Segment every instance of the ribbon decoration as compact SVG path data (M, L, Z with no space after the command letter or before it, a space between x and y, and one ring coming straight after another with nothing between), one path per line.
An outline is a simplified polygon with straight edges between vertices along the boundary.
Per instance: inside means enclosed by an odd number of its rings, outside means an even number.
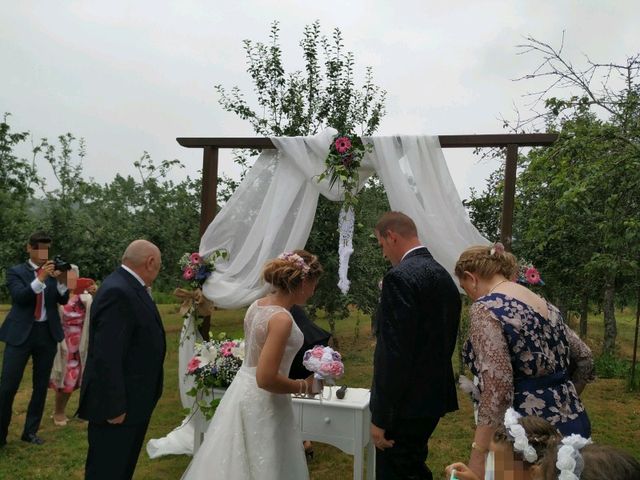
M180 316L184 316L193 308L195 308L195 314L202 316L208 316L212 314L215 309L214 303L205 297L203 295L202 290L198 288L194 290L188 290L181 288L176 288L173 293L178 299L182 300L182 303L179 309Z

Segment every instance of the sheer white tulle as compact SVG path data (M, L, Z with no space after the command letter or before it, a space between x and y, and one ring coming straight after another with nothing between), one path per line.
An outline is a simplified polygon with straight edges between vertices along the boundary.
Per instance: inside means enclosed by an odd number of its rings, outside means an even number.
M267 336L268 322L274 314L288 311L278 306L259 306L256 301L248 310L245 319L246 354L243 365L222 399L206 432L204 441L183 476L183 480L201 480L211 478L230 479L293 480L308 479L308 472L300 432L297 428L293 412L291 396L287 394L274 394L257 387L255 373L259 357ZM293 358L303 343L303 335L291 318L292 327L279 368L280 374L287 375Z
M175 428L164 437L156 439L151 439L147 442L146 449L148 456L153 459L161 456L175 454L193 454L194 442L194 416L189 412L179 426ZM193 377L186 375L187 365L193 356L195 343L203 341L192 317L186 317L183 322L181 333L178 357L178 379L181 403L184 408L191 409L194 405L194 398L186 394L194 385Z
M229 251L229 261L220 265L203 287L204 294L222 308L236 308L247 305L264 293L266 288L259 278L264 262L284 251L304 247L313 223L319 193L332 200L341 200L344 194L338 181L331 190L327 179L317 183L317 177L325 168L324 161L336 130L327 129L313 137L271 138L277 149L263 151L241 185L209 226L201 239L200 254L205 255L221 247ZM459 254L469 245L489 243L470 222L450 175L437 137L432 136L363 137L364 142L374 145L372 151L366 155L359 172L360 187L375 170L384 185L392 209L406 213L416 222L421 240L436 258L451 274Z

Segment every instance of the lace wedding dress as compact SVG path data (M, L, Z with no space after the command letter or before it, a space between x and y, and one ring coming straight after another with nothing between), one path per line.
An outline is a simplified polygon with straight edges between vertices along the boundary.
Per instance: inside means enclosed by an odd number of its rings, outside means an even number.
M301 437L296 427L290 394L274 394L257 387L255 374L259 356L266 339L269 319L276 313L285 312L290 315L286 309L278 306L260 306L256 300L249 308L244 319L245 345L245 359L243 365L222 399L206 433L204 441L182 478L186 480L236 480L287 480L308 479L308 472ZM292 360L303 343L303 335L292 319L292 327L279 368L279 373L287 377Z

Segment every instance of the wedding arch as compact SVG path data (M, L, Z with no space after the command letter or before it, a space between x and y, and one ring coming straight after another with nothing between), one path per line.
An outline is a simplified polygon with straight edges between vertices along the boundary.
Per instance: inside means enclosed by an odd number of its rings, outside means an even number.
M313 137L261 138L177 138L178 143L188 148L203 148L203 156L200 232L201 236L200 253L205 255L217 248L228 249L232 260L213 274L203 287L203 293L222 308L237 308L248 304L264 292L259 284L259 270L264 261L287 249L304 247L313 222L319 193L338 201L341 196L339 189L332 189L327 180L317 181L336 130L328 129ZM441 148L506 147L505 185L502 210L501 239L507 249L511 244L518 148L550 145L557 139L556 134L502 134L485 135L398 136L362 138L373 147L366 156L358 173L362 185L375 170L384 186L392 209L403 211L414 219L420 232L427 232L421 240L429 248L436 259L452 273L453 263L462 249L471 244L487 242L470 222L445 163ZM218 155L220 148L249 148L263 150L253 167L217 217L217 197ZM189 414L178 427L163 438L150 440L146 446L150 458L168 454L193 454L195 427L193 414ZM192 354L197 332L180 345L178 358L179 372L184 372ZM191 403L186 393L192 385L179 373L181 403L188 409ZM201 331L208 332L210 319L205 317ZM193 328L193 324L186 320L182 330Z
M230 251L233 264L213 276L202 291L222 308L235 308L257 296L256 282L262 262L278 253L268 249L271 241L280 249L302 248L307 239L315 211L318 193L334 201L341 198L340 188L330 188L327 181L317 182L317 176L323 171L325 158L336 130L328 129L312 137L236 138L176 138L179 144L186 148L203 148L203 174L201 204L201 254L206 254L216 248L228 248L231 242L235 251ZM359 173L361 184L375 171L381 179L392 208L407 213L415 220L420 232L426 232L423 243L429 247L435 258L451 272L458 253L469 244L487 242L470 223L451 178L441 148L476 148L483 147L506 148L505 184L502 209L501 240L508 250L511 245L518 149L522 147L548 146L557 139L557 134L491 134L487 135L465 135L365 137L364 141L372 146L372 151L366 155ZM219 148L249 148L262 150L261 155L236 192L215 220ZM258 211L262 211L260 223L256 220ZM273 228L268 228L267 222L275 222Z

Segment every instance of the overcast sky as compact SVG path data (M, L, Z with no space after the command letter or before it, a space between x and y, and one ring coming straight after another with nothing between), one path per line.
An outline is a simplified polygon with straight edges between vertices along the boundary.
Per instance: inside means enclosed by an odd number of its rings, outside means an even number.
M640 50L640 1L551 0L521 1L432 1L428 0L308 1L58 1L0 0L0 112L10 112L13 131L29 130L36 139L70 132L86 140L85 173L103 183L119 174L135 173L132 164L146 149L156 161L177 158L187 165L185 172L193 176L201 167L201 151L182 149L174 139L181 136L252 136L251 126L221 109L213 85L238 86L251 97L242 39L267 41L271 21L279 19L287 72L302 67L299 43L304 27L318 18L326 35L336 26L342 30L346 47L354 53L359 72L372 65L376 82L388 91L387 112L378 131L380 135L503 133L499 116L513 117L513 104L523 105L522 95L534 86L511 80L530 72L538 64L534 56L518 56L516 46L527 35L558 46L565 30L565 53L577 64L581 64L585 54L597 61L621 61ZM460 196L467 197L469 186L481 187L495 164L479 162L470 151L444 151ZM222 171L232 171L229 161L222 161Z

